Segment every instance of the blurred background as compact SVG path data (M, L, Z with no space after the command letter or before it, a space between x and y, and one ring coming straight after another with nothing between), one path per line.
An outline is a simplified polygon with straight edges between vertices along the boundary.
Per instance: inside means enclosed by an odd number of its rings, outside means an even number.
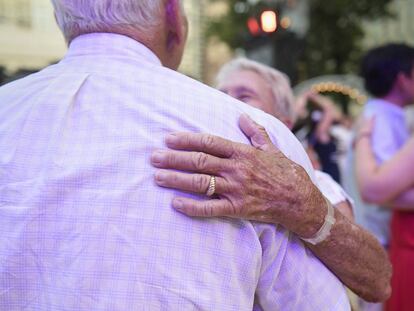
M233 57L239 55L246 56L277 68L288 74L297 92L312 87L320 92L331 93L343 107L345 111L352 109L353 104L361 104L367 99L357 75L358 62L362 53L373 46L388 42L403 42L414 44L414 24L410 21L414 13L414 0L270 0L266 1L254 0L184 0L190 24L190 32L185 56L180 71L207 84L214 84L213 78L219 67ZM56 25L50 0L0 0L0 84L27 75L61 59L65 53L66 45Z

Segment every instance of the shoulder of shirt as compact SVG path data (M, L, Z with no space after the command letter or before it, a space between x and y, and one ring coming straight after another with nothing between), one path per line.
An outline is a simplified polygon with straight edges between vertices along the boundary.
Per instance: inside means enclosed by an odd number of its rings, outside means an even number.
M230 109L239 116L243 113L247 114L256 122L266 129L273 143L289 158L302 166L314 180L313 170L308 157L302 145L294 135L281 121L259 109L254 108L227 95L202 83L181 74L173 73L174 75L182 86L186 87L187 82L192 90L204 96L208 96L210 101L213 103L217 103L231 107Z

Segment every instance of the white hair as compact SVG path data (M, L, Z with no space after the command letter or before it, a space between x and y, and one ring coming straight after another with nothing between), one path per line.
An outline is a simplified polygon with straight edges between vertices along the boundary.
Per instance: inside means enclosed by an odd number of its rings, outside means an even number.
M272 103L278 112L282 113L282 117L289 119L293 124L296 120L295 103L294 97L289 78L283 73L278 70L254 61L244 58L238 58L229 62L222 67L219 72L216 79L216 85L221 85L226 81L233 72L243 70L251 71L256 73L264 79L268 84L272 92L274 102Z
M56 20L64 35L66 40L69 42L74 38L82 34L97 32L110 32L113 30L123 28L133 28L147 34L159 24L165 5L165 0L52 0L55 12Z

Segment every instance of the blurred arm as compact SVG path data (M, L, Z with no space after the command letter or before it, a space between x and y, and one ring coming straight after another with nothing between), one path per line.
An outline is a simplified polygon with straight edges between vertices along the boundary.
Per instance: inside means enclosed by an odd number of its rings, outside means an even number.
M396 198L414 186L414 154L414 137L392 158L381 165L378 165L374 156L370 141L374 120L366 120L360 129L356 139L356 172L358 185L362 198L366 201L372 203L388 205L395 200L403 206L411 206L412 193L398 198Z
M386 204L386 205L391 207L394 209L402 211L413 211L414 209L414 188L411 188L411 189L405 192L398 197L393 201Z
M330 141L330 129L333 123L341 118L341 114L336 108L334 104L328 97L317 94L310 94L309 98L319 107L322 109L322 119L318 123L316 129L316 134L318 141L322 143L326 143Z

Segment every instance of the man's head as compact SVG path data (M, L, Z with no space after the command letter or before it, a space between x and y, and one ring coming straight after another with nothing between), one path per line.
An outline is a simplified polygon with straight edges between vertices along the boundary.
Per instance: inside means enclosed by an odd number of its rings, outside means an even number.
M286 75L277 70L254 61L248 60L243 58L239 58L231 61L222 67L217 77L217 88L229 95L252 106L260 109L276 117L289 127L292 127L296 117L294 107L294 98L289 80Z
M178 68L183 52L187 35L187 20L180 0L65 0L52 0L54 7L56 20L68 43L78 36L89 33L115 33L125 35L144 44L156 54L164 65L173 69Z
M404 44L388 44L371 50L364 57L361 64L361 74L365 82L366 89L374 96L380 98L386 97L391 93L397 93L402 97L402 101L406 104L414 99L414 48Z

